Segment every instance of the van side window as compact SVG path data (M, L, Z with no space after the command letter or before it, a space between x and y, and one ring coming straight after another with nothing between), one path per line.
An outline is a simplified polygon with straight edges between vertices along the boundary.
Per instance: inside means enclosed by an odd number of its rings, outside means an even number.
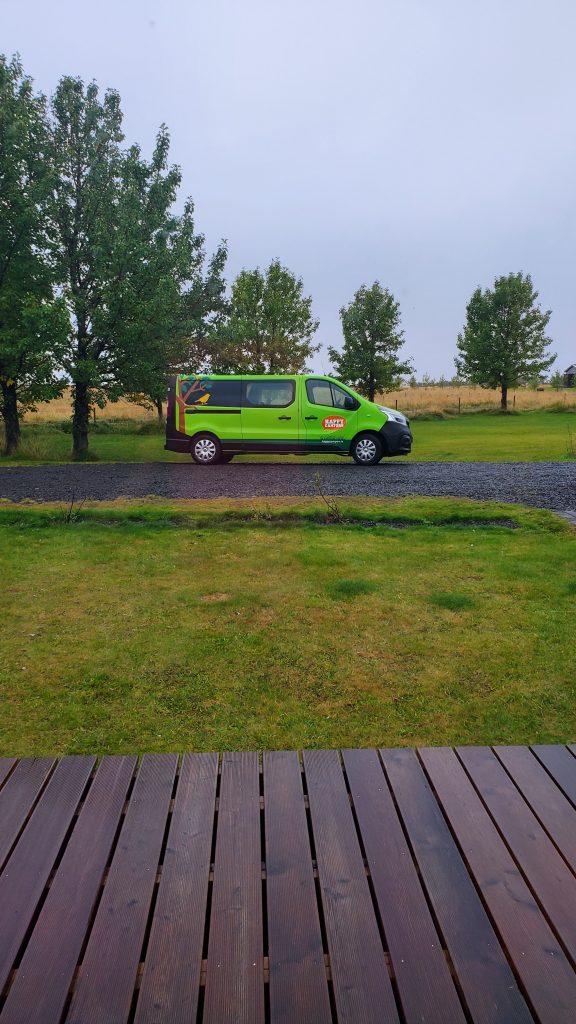
M245 381L245 395L244 406L251 408L285 408L293 403L295 395L295 382L287 380L268 380Z
M181 379L181 393L186 405L199 404L208 407L231 407L229 406L240 407L241 401L241 380L219 380L208 377L201 376Z
M346 408L346 399L350 397L346 392L335 384L331 383L331 388L333 399L333 407L342 409Z
M350 397L344 390L331 382L319 380L306 380L306 387L309 403L341 409L347 408L346 403L346 399Z

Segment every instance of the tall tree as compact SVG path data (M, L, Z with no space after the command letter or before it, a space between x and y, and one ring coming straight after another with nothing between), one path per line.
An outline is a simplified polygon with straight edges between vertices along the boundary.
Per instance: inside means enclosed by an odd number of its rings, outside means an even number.
M458 338L457 346L459 353L455 360L458 374L471 383L487 388L499 388L501 392L501 410L507 410L508 389L547 371L557 357L546 352L552 340L545 334L552 311L542 312L536 301L538 297L529 274L512 273L495 279L494 288L483 291L478 287L467 304L465 328Z
M222 242L205 269L204 236L195 232L193 203L189 198L180 217L170 213L180 172L167 172L168 138L166 131L161 129L151 164L146 164L135 146L128 152L123 167L123 189L118 211L119 231L124 235L125 245L120 257L120 264L112 271L107 308L110 325L102 324L102 334L109 338L108 350L115 348L115 385L108 390L111 397L139 389L141 401L144 394L156 407L161 417L169 373L187 368L190 346L208 330L220 306L225 286L222 274L227 255L226 244Z
M286 373L300 373L305 369L306 361L320 346L313 346L312 339L319 325L312 315L312 299L303 295L303 282L274 259L264 275L259 269L241 272L232 285L229 316L221 331L214 335L211 351L211 364L213 372Z
M169 364L183 350L186 322L182 295L194 285L204 258L202 236L195 234L192 203L188 200L180 217L172 212L181 178L180 169L168 164L169 136L165 126L160 127L151 161L144 159L138 146L123 150L122 118L118 93L109 89L101 99L95 82L85 86L80 79L62 78L52 101L52 142L57 176L53 196L53 215L56 226L54 253L70 318L69 346L63 364L73 384L73 457L82 458L87 456L90 404L132 392L154 393L160 379L164 383Z
M397 354L403 343L404 333L400 328L401 317L399 304L390 292L376 281L369 289L364 285L356 292L352 301L340 310L345 345L341 353L329 347L329 356L339 378L373 401L377 392L396 388L402 375L413 372L410 360L402 361Z
M160 419L162 418L162 403L166 395L167 376L171 373L208 369L218 335L230 306L226 298L226 284L223 274L227 256L227 245L223 240L206 263L204 236L192 233L181 238L182 250L178 262L180 273L174 274L181 290L174 306L176 315L169 330L151 340L148 347L146 367L147 374L141 382L143 392L156 408ZM193 227L191 202L186 211L187 222ZM168 327L168 318L163 324Z
M66 317L62 302L54 299L54 270L46 256L47 208L52 182L45 103L44 97L34 93L32 84L16 57L9 62L0 54L0 409L4 425L5 451L8 455L16 450L20 442L19 410L51 398L61 392L65 382L57 376L57 363L66 335Z

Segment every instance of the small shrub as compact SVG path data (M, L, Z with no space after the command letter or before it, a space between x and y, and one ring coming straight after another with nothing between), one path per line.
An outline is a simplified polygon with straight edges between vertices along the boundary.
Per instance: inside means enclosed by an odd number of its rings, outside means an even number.
M162 435L165 433L166 427L165 421L160 421L158 418L154 419L148 420L139 425L136 432L140 435Z
M551 413L562 414L568 413L571 414L576 414L576 407L572 406L566 404L566 402L559 401L547 407L546 411Z
M42 438L36 438L24 437L19 447L14 454L18 459L36 461L46 461L50 458L51 450L49 442Z
M93 434L114 434L119 435L135 434L139 432L139 428L142 424L142 421L119 418L102 418L95 421L91 421L89 425L89 431Z

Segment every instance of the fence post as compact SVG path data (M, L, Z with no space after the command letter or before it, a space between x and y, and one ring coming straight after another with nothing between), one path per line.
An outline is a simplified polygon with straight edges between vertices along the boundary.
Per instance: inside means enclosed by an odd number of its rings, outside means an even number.
M516 400L516 394L514 394L513 399L513 408L515 408Z
M398 408L398 399L396 398L395 403L395 407L397 411Z
M460 416L461 410L461 398L459 395L458 400L458 413Z

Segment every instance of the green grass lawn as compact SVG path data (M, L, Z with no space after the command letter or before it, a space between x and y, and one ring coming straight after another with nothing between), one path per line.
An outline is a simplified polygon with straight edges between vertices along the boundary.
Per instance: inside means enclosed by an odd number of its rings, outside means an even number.
M572 412L535 411L509 415L487 414L469 414L442 420L413 420L414 443L412 459L432 461L509 461L562 460L576 457L576 415ZM100 461L135 462L161 461L166 462L190 462L190 457L164 451L164 434L148 432L156 425L126 420L111 424L107 433L105 424L97 424L98 430L90 437L90 452ZM0 465L70 461L71 435L51 424L24 425L22 451L12 458L0 457ZM241 460L275 461L282 458L302 462L302 457L258 456L242 456ZM307 462L340 460L339 456L306 456Z
M576 599L576 531L550 513L500 505L423 498L390 502L358 501L341 513L348 522L325 524L319 502L275 502L114 503L83 508L69 524L61 507L0 505L0 570L3 604L0 626L0 753L8 755L302 747L309 746L561 742L576 739L576 683L573 670Z

